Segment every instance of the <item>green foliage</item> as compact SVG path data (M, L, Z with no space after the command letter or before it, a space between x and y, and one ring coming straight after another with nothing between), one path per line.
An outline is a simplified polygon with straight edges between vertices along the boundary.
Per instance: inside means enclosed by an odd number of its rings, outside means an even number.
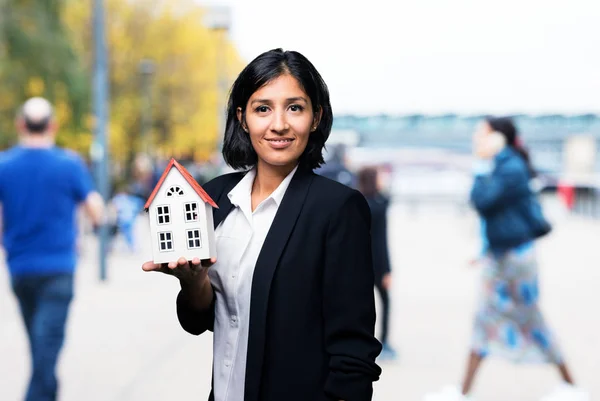
M0 145L4 147L15 141L12 125L17 108L27 98L33 96L44 96L56 105L57 111L63 134L59 138L59 142L68 142L83 131L84 117L88 111L90 87L88 78L71 43L71 39L62 22L62 16L65 0L2 0L1 6L0 31L0 89Z

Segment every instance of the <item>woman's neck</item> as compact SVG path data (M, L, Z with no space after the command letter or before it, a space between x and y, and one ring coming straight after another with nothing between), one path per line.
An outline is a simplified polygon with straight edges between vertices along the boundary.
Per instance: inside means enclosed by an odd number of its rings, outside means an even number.
M254 210L256 206L274 192L281 183L297 165L293 164L284 166L276 166L268 165L259 161L256 167L256 176L252 188L252 210Z

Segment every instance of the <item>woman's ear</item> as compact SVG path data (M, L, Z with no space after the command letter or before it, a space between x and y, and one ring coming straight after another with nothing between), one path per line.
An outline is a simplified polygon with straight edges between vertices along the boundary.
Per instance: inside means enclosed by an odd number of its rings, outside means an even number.
M248 132L244 119L244 115L241 107L238 107L236 110L236 115L239 122L245 132Z
M321 107L320 106L319 110L314 113L313 123L311 127L311 132L314 132L318 126L321 120L323 112L323 108Z

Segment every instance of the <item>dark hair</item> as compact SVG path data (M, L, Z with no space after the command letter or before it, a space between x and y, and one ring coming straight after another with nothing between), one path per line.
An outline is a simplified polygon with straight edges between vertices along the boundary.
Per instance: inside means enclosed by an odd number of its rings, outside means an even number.
M366 167L361 169L358 173L358 188L361 193L366 197L373 197L379 193L378 182L377 183L378 170L374 167Z
M324 163L322 152L324 145L330 134L333 118L328 89L323 79L311 62L300 53L293 51L284 51L280 49L274 49L260 55L244 68L235 81L230 92L227 108L227 118L222 152L225 160L229 166L235 169L253 167L258 162L258 157L248 136L237 117L237 108L241 108L244 120L247 102L254 92L274 79L284 74L288 74L294 77L309 97L316 117L322 112L321 118L315 131L310 133L307 146L300 158L300 166L313 170Z
M518 131L513 121L510 117L487 117L486 121L493 130L500 133L505 137L507 145L516 151L522 158L526 164L531 177L535 177L536 173L531 163L529 153L523 146L520 140Z

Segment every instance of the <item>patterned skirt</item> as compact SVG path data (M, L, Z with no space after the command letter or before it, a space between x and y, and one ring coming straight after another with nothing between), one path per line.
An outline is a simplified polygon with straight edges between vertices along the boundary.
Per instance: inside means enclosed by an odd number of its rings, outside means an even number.
M476 314L472 342L472 350L483 356L491 355L499 356L518 363L560 363L562 358L556 342L546 324L538 306L539 297L537 264L533 245L527 245L498 257L488 254L485 258L482 274L482 286L478 310Z

